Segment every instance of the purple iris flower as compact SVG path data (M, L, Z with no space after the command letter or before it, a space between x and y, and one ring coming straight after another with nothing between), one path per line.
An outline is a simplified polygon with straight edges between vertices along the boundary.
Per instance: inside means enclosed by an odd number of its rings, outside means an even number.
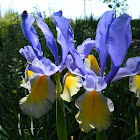
M126 54L128 48L131 42L132 36L132 34L130 24L131 18L128 14L124 14L115 19L114 18L114 12L112 11L108 11L104 13L99 22L97 28L95 43L95 47L99 54L100 60L100 76L98 76L92 71L86 68L84 68L83 64L82 59L86 58L88 55L92 50L94 46L94 44L93 40L91 40L87 39L87 40L83 42L83 44L77 47L77 51L75 50L73 46L69 46L74 49L73 50L69 49L72 55L73 56L68 58L67 61L69 71L82 76L85 78L85 81L81 81L85 89L89 91L95 90L96 91L100 91L105 88L108 83L110 83L115 76L119 70L122 64ZM104 78L104 73L107 60L108 56L110 56L111 60L111 70ZM68 41L72 41L72 39Z
M22 19L21 24L22 29L25 36L28 40L30 42L31 46L26 46L23 50L23 48L19 51L27 60L29 63L28 69L38 74L40 73L41 75L43 74L47 76L49 76L57 72L57 71L61 72L65 67L65 63L69 50L67 46L66 41L61 32L57 27L57 40L60 45L61 45L62 49L62 62L63 63L59 64L59 60L57 47L56 42L52 33L47 25L44 21L40 12L36 14L38 15L36 22L37 21L38 28L40 28L44 35L46 40L47 45L51 51L55 59L56 64L55 64L48 59L43 57L43 53L41 49L41 45L40 45L38 37L36 32L33 26L33 24L35 20L34 16L32 14L28 14L24 13L21 15ZM56 13L53 14L61 13L61 17L62 15L62 11L60 11ZM68 23L71 22L67 19L66 19ZM68 27L64 30L68 30L69 27ZM59 18L61 18L60 16Z
M69 49L69 50L71 54L72 55L68 55L66 60L66 64L69 71L74 74L79 75L84 78L84 82L82 78L81 77L81 82L85 89L90 90L88 91L104 89L106 86L106 84L103 78L101 77L99 77L93 72L89 69L85 68L83 61L83 58L87 57L94 47L95 43L93 40L89 39L85 40L82 45L79 46L79 49L76 50L74 45L74 41L73 40L74 36L72 28L71 28L69 20L63 17L61 11L58 12L53 14L53 18L54 22L55 23L57 27L57 31L59 31L59 42Z
M120 68L122 64L128 48L130 44L132 38L132 34L130 26L131 17L126 14L122 15L116 19L113 18L115 12L111 11L107 11L101 18L98 24L96 35L95 44L96 50L98 51L100 59L100 69L95 57L91 55L87 55L91 50L88 40L84 41L82 45L78 46L77 51L82 58L85 59L85 67L91 68L92 72L88 69L85 69L87 73L87 77L89 76L94 79L94 86L90 79L86 78L85 77L85 81L81 81L84 87L87 91L76 100L76 106L79 110L75 117L76 117L78 123L81 130L88 133L91 129L96 128L98 131L107 130L111 123L110 115L113 110L114 112L114 106L112 101L106 97L102 95L101 90L105 88L107 84L113 81L118 80L125 77L135 75L140 72L140 57L130 58L128 59L124 68ZM79 66L72 57L69 57L69 64L71 61L70 70L82 76L82 73ZM111 70L104 78L104 73L107 61L109 55L111 59ZM138 79L137 81L133 78L131 83L131 91L137 91L138 87ZM140 101L136 104L140 106ZM93 92L89 90L93 88ZM89 41L92 42L92 40Z
M81 81L84 87L90 90L98 89L100 84L95 84L99 82L105 84L101 88L103 89L106 84L103 78L96 76L96 74L89 69L85 68L81 55L83 55L83 58L87 57L92 50L94 46L95 42L90 39L85 40L81 46L79 52L75 49L74 44L73 37L74 39L74 34L72 29L70 25L70 21L66 18L62 16L62 10L53 14L53 20L56 25L57 35L57 42L61 45L62 49L62 61L63 62L59 63L57 46L54 38L52 33L49 28L45 23L40 13L37 14L38 16L36 21L38 26L44 34L46 41L47 45L51 51L55 59L56 63L55 65L51 60L44 57L41 48L37 34L33 26L35 19L33 15L25 13L21 14L22 19L21 24L22 29L25 36L28 40L32 46L26 46L18 51L27 59L28 65L25 71L25 75L26 81L21 85L28 89L30 93L27 97L22 98L20 102L20 107L26 115L32 116L36 118L40 118L44 114L51 108L51 104L55 101L55 87L53 83L49 77L57 72L61 72L67 66L70 72L78 74L77 73L85 79L84 82L81 77ZM88 51L85 51L85 46L89 48ZM45 106L48 106L47 110L45 110ZM78 87L81 87L81 84L78 84ZM71 55L67 55L70 51ZM37 109L39 111L36 111L36 107Z
M44 115L47 111L49 111L51 107L55 100L56 94L56 89L54 83L51 81L50 76L58 72L61 72L65 67L66 69L66 62L67 56L69 52L69 49L67 45L67 41L63 37L63 35L59 29L58 27L57 30L57 40L60 45L61 45L62 49L62 61L60 64L59 61L58 52L56 42L52 33L47 25L44 21L40 12L36 14L38 15L38 16L36 21L38 26L41 30L43 33L45 37L47 46L48 46L52 53L55 59L55 64L49 59L43 57L43 55L37 34L33 26L33 24L35 20L34 16L31 14L27 14L25 11L21 16L22 18L21 25L24 35L28 40L31 45L32 46L26 46L18 51L26 58L28 64L25 71L25 78L22 83L21 86L27 88L30 94L29 94L21 99L19 103L21 110L27 115L31 116L35 118L39 118ZM70 25L69 26L65 28L66 32L66 35L70 33L66 31L69 30ZM60 11L55 14L57 14L61 13L61 17L62 15L62 11ZM68 24L69 23L70 22L67 18L66 20ZM61 18L60 16L58 19Z

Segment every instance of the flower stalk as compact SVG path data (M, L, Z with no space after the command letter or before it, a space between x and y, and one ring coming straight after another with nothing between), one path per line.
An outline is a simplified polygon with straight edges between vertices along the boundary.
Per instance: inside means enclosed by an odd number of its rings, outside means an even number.
M55 77L56 85L56 125L58 140L66 140L67 138L67 130L66 121L65 110L64 103L60 96L61 91L62 93L62 88L60 80L60 73L56 73L54 76Z
M105 130L101 131L101 132L97 130L96 133L96 140L107 140L106 137L106 131Z
M137 121L137 117L135 115L135 132L136 140L138 140L138 128Z

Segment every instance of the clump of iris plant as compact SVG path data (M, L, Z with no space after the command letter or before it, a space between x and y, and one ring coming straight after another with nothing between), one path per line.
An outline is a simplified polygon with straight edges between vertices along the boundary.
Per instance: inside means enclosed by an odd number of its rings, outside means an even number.
M70 21L66 18L62 16L62 11L59 11L53 14L53 20L56 25L57 35L57 42L61 45L62 51L62 61L60 64L59 61L58 52L56 42L49 28L44 21L39 11L38 16L36 21L38 26L41 30L45 36L47 45L51 51L55 59L55 65L51 60L44 57L41 48L37 34L33 26L35 19L32 15L25 12L21 15L22 19L21 25L23 32L25 36L28 40L32 46L25 46L24 48L20 49L20 53L25 57L28 63L25 72L25 79L21 86L26 87L29 91L29 95L28 95L20 100L20 107L25 114L35 118L39 118L49 111L57 96L58 91L59 93L59 100L62 99L68 102L72 102L72 96L76 94L82 86L85 88L86 92L81 95L76 101L76 107L80 110L75 117L79 125L81 130L87 133L92 129L96 128L98 131L107 130L111 123L111 112L114 111L114 107L113 102L102 94L102 90L106 88L109 83L110 83L129 76L133 76L130 81L130 90L137 93L138 97L140 94L140 80L139 76L140 70L140 57L133 58L129 58L126 63L126 66L122 68L121 66L123 62L128 48L131 42L132 34L130 24L131 18L128 14L124 14L115 19L113 11L108 11L104 13L99 22L97 28L96 37L95 41L89 38L87 39L80 45L75 50L74 41L74 34L72 29L70 25ZM64 69L68 69L68 72L64 75L63 80L64 85L62 90L60 82L60 76L55 76L59 78L59 80L56 78L56 87L49 76L54 75L59 75ZM104 75L107 59L110 55L111 61L111 70L108 74ZM99 55L100 61L100 68L94 56L90 54L95 46Z
M32 24L33 24L35 20L34 15L23 12L22 16L21 14L22 19L21 24L22 29L25 36L28 40L30 42L31 46L26 46L19 51L26 59L28 63L28 64L25 71L25 75L24 84L23 82L21 86L22 86L28 89L30 94L20 100L19 105L20 103L20 107L25 114L35 118L39 118L46 113L50 109L52 104L55 100L56 96L56 90L54 83L51 81L50 76L54 74L59 70L58 65L59 64L58 53L55 40L50 30L46 24L44 22L42 18L41 13L38 13L37 23L38 25L41 29L46 38L46 41L55 58L56 62L56 65L50 60L44 57L41 48L37 34Z
M28 12L23 12L22 17L21 25L24 35L28 40L31 46L26 46L19 51L27 60L28 64L25 70L25 78L20 86L27 88L29 92L29 94L21 99L19 103L21 109L23 113L34 118L39 118L43 116L47 112L50 110L52 105L56 98L56 112L57 116L56 119L56 123L58 138L62 140L63 139L67 139L66 128L65 113L63 101L60 97L60 93L62 93L62 89L60 81L60 74L65 68L70 67L69 64L66 64L67 58L72 56L68 55L70 51L73 53L72 58L78 62L78 60L81 61L81 65L83 70L85 69L84 65L79 53L75 49L73 40L74 36L73 31L70 25L70 21L62 16L62 11L59 11L53 14L53 20L56 25L57 35L57 42L61 45L62 51L62 61L60 64L59 61L58 52L56 42L52 33L47 25L44 21L40 12L37 15L37 19L36 21L38 26L44 34L46 41L47 45L51 51L55 59L55 65L51 60L44 57L41 48L37 34L33 25L35 21L35 17L31 14L26 13ZM67 84L66 80L65 83L63 93L67 92L65 87L71 88L70 94L76 94L80 89L82 85L78 76L74 76L71 73L73 82L71 84L69 79ZM86 74L84 78L87 83L89 82L89 79L91 79L90 82L94 83L92 78ZM56 86L51 80L50 76L54 76L56 81ZM89 42L93 49L94 45L90 40ZM63 123L63 130L60 129Z
M43 52L42 52L38 37L33 25L35 18L32 14L27 14L25 11L21 16L22 18L21 25L24 35L28 40L31 45L32 46L26 46L19 51L26 59L28 63L28 64L25 71L25 76L24 83L20 86L22 86L28 89L30 94L23 98L20 102L20 106L23 112L26 114L35 118L39 118L44 114L50 109L51 105L55 100L55 86L52 81L51 82L50 76L55 74L56 73L61 73L66 67L70 67L68 63L66 65L66 59L67 61L69 51L73 53L73 59L77 61L80 60L81 62L82 69L80 70L84 71L84 65L80 56L76 51L74 47L74 42L73 40L74 36L73 31L70 25L70 21L64 17L62 15L62 11L60 11L53 14L53 20L56 25L57 35L57 42L61 45L62 51L62 61L63 62L59 63L58 52L56 42L52 33L47 25L44 21L42 17L40 12L36 14L38 16L36 21L38 26L41 30L45 36L47 45L51 51L55 59L55 64L49 59L43 57ZM78 92L81 86L82 86L79 80L79 77L75 77L76 82L75 83L74 82L72 87L76 86L74 91L73 89L74 94ZM95 44L91 41L90 41L86 43L88 44L89 43L92 47L93 49L94 45ZM88 74L86 78L85 76L85 82L88 78ZM94 84L94 82L91 78L91 82L93 82ZM76 85L77 81L79 83ZM47 107L48 109L45 108Z
M91 51L92 47L86 44L90 39L84 41L83 44L77 47L77 51L80 55L82 59L84 59L85 70L87 71L87 75L90 75L96 82L93 88L93 84L88 84L81 79L82 84L87 91L76 100L76 106L78 107L79 111L76 117L78 123L82 131L87 132L93 128L98 128L96 129L100 131L108 129L111 123L110 115L114 108L113 102L102 94L101 92L109 83L125 78L129 76L134 76L130 78L130 90L137 93L138 98L139 96L139 75L135 75L140 72L140 57L130 58L126 61L126 65L123 69L121 66L123 62L128 48L131 42L132 34L130 24L131 18L128 14L124 14L115 19L113 11L108 11L103 14L98 24L96 35L95 43L95 47L98 52L100 59L100 68L97 62L95 57L92 55L88 55ZM75 68L76 61L71 58L66 60L71 63L70 67L68 66L69 71L74 74L79 76L84 77L83 68L81 72L81 66L77 64ZM104 73L107 59L110 55L111 61L111 70L108 74L104 76ZM137 105L138 107L139 101L138 99Z

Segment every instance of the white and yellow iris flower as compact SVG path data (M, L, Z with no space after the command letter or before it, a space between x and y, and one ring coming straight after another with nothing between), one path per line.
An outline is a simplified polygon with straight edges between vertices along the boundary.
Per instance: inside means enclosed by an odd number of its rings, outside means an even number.
M111 112L114 111L114 106L112 101L106 97L100 92L92 91L86 91L85 93L76 100L76 106L79 110L75 117L78 123L81 130L87 133L88 132L92 129L96 128L98 131L107 130L111 123ZM98 75L100 74L100 69L97 62L95 57L91 55L89 55L85 60L85 65L88 69L89 68Z
M84 94L76 100L76 106L78 107L79 111L76 116L77 121L82 131L87 132L91 130L92 128L96 128L99 130L97 131L105 130L110 126L111 122L110 116L112 111L114 111L114 106L112 101L99 92L93 91L89 92L85 91L87 92ZM130 91L134 92L139 99L138 100L136 104L136 106L140 107L140 63L140 57L133 57L135 58L130 58L126 61L126 65L124 68L120 68L115 76L112 80L113 81L115 81L126 77L131 76L130 79L129 83L130 87ZM95 73L98 75L100 73L100 69L96 60L94 56L89 55L85 60L85 65L86 67L91 69Z
M21 86L27 88L29 90L30 94L22 98L19 102L20 107L24 114L25 114L34 118L40 118L42 116L51 109L51 107L55 100L56 96L56 89L54 84L49 77L48 77L44 75L40 76L35 74L31 71L27 69L26 68L27 72L27 76L26 76L28 80L26 83L21 84Z
M132 34L130 26L130 22L132 18L128 15L124 14L115 19L114 18L114 11L108 11L103 14L103 15L100 20L97 27L95 43L95 47L99 54L100 62L100 69L95 58L94 57L89 55L89 53L94 47L93 45L90 45L92 41L88 40L78 47L78 53L81 55L82 59L85 59L85 69L83 66L82 60L80 60L78 56L74 57L77 53L75 51L71 52L74 63L73 61L72 63L70 58L69 64L71 61L71 65L68 68L70 72L78 75L82 75L82 77L85 78L84 82L81 78L81 82L86 91L88 91L76 100L76 104L79 110L79 112L76 116L76 118L79 123L81 130L87 132L91 129L95 127L96 128L100 131L102 130L106 130L110 125L110 115L114 108L112 101L106 97L102 95L101 91L106 88L107 84L120 78L122 78L122 73L127 75L131 73L131 74L134 72L127 70L129 71L125 71L124 69L119 70L123 62L128 48L131 42L132 38ZM111 70L108 74L104 76L105 69L107 61L108 56L110 56L111 60Z
M67 43L63 33L65 32L67 36L70 36L72 41L74 35L72 35L73 32L69 33L68 31L72 30L69 20L62 16L62 11L59 11L53 14L53 20L57 27L57 40L60 45L61 45L62 51L62 63L59 62L58 51L56 41L51 31L46 23L45 23L43 18L40 12L37 13L37 17L36 21L38 26L41 30L43 34L45 37L47 46L51 51L55 59L55 64L49 59L43 57L43 54L37 33L34 27L33 26L34 21L35 23L35 18L32 14L28 14L27 11L24 11L21 16L22 20L21 21L21 27L24 35L28 40L31 46L24 46L26 47L20 49L19 51L26 59L28 63L28 65L25 72L25 78L22 83L21 86L27 88L30 94L20 100L19 104L22 111L26 114L35 118L39 118L43 115L50 109L52 104L55 100L56 96L56 89L54 83L51 81L50 76L56 73L61 73L62 71L65 67L65 63L67 56L69 52L68 46L70 46L71 45ZM58 25L57 22L62 22L65 27L63 31L60 30ZM67 25L66 23L65 21L67 21Z

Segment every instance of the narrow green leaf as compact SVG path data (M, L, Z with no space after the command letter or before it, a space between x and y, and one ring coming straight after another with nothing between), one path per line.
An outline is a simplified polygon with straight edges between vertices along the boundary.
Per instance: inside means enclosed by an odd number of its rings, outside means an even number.
M34 137L33 125L33 119L31 117L31 133Z
M20 113L18 113L18 127L19 135L22 136L20 123Z
M96 140L107 140L106 137L106 131L104 130L100 132L97 130L96 133Z

